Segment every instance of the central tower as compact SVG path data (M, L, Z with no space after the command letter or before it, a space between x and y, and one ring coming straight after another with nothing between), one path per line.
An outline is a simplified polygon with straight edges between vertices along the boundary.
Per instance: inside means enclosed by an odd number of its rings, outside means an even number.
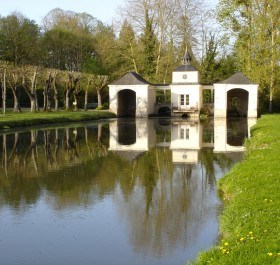
M171 92L171 96L173 115L178 116L188 116L195 117L199 116L200 109L202 105L202 87L199 83L199 73L197 69L192 65L192 59L186 47L186 52L182 59L182 64L173 71L172 76L172 83L170 86Z

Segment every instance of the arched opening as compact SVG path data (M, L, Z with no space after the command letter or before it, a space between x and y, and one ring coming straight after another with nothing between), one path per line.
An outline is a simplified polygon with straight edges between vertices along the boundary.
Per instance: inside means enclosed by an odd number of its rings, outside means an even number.
M243 89L236 88L236 89L229 90L227 93L227 117L247 117L248 113L248 106L249 92Z
M131 120L131 121L123 121L118 122L118 143L122 145L131 145L136 143L136 124L135 120Z
M120 117L135 117L136 115L136 92L132 91L134 90L125 89L118 92L118 109L117 116Z
M185 113L181 115L181 118L185 119L189 118L189 115Z
M169 107L165 106L160 108L159 108L158 112L158 116L163 117L170 117L171 115L171 109Z

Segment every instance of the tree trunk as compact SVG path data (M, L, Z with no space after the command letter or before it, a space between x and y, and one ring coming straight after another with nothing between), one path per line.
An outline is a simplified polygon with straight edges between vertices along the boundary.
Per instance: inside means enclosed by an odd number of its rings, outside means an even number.
M68 88L65 94L65 109L68 110L70 109L70 92Z
M101 108L102 106L102 102L100 90L97 90L98 106L98 108Z
M73 101L74 110L77 111L78 109L78 102L77 95L74 93L73 97L74 95L74 103Z
M34 97L30 97L30 110L31 112L35 112L37 110L36 107L36 101Z
M17 89L12 89L14 100L14 106L13 111L16 112L22 112L21 109L19 102L19 98L18 96Z
M85 94L84 108L85 112L87 110L88 100L88 89L86 89Z
M7 69L5 66L3 76L2 91L2 111L5 116L6 112L6 77Z

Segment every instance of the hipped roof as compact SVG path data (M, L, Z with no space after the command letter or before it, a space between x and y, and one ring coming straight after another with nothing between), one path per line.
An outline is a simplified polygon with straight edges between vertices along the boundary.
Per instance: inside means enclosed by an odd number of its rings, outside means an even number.
M216 83L219 84L230 84L247 85L256 85L256 83L255 83L248 78L241 72L238 72L234 74L227 79L223 81Z
M113 82L111 85L149 85L151 84L147 81L145 79L135 72L129 72L123 76L119 79Z

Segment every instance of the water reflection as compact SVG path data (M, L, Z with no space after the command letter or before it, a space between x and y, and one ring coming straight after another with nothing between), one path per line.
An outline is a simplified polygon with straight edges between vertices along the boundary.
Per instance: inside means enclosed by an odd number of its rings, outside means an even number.
M217 215L221 205L216 195L215 186L216 180L228 171L234 163L241 159L243 146L236 146L244 141L238 135L247 136L250 127L255 121L242 121L242 126L236 120L228 121L224 119L212 120L205 124L187 121L135 119L131 120L120 120L109 123L88 124L84 127L68 127L20 132L0 135L2 164L0 170L0 253L3 264L14 264L20 260L21 264L184 264L188 260L194 258L201 249L208 248L217 239ZM68 252L75 249L65 257L61 253ZM17 218L19 225L15 224L13 218ZM28 226L34 224L36 229ZM25 246L27 239L29 248ZM40 233L34 234L38 229Z

